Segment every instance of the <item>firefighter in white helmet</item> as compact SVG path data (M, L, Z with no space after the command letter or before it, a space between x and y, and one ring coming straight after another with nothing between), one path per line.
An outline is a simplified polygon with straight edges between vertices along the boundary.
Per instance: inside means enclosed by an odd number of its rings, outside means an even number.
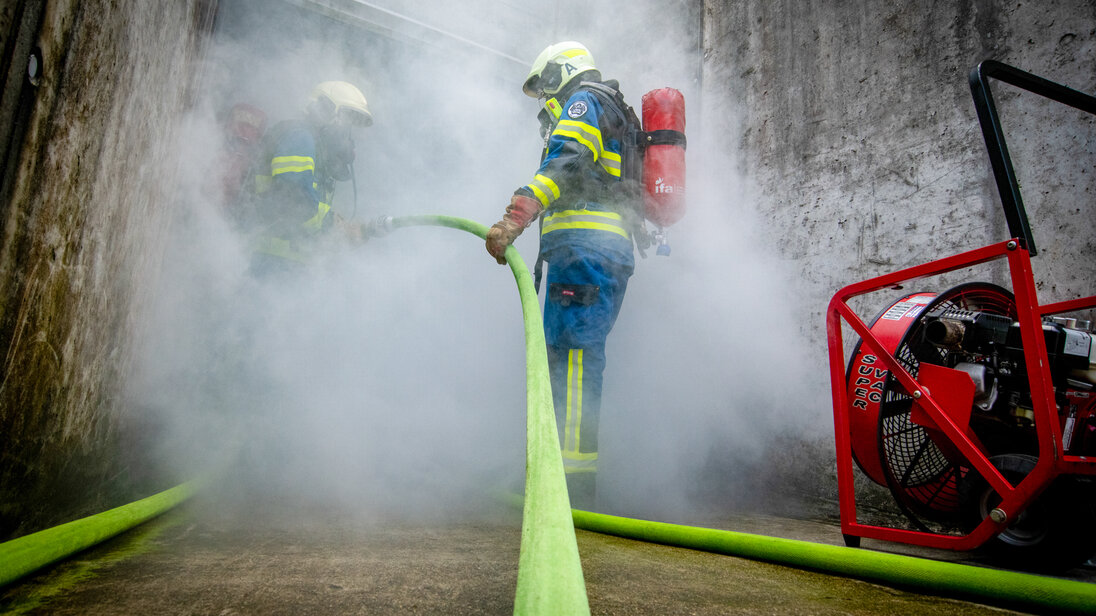
M356 134L374 122L366 98L355 85L342 81L325 81L315 86L310 95L303 117L284 121L273 126L264 138L256 170L254 190L256 197L253 215L260 232L255 240L253 267L260 272L270 269L285 269L295 263L306 263L316 244L315 238L337 226L355 239L363 238L364 226L345 223L330 211L336 182L353 179L354 143Z
M522 88L525 94L542 102L540 116L545 143L541 164L530 182L516 190L503 218L487 232L486 250L502 265L505 251L524 230L540 219L540 247L535 276L538 288L542 263L548 263L544 323L555 408L572 507L588 508L594 505L598 451L598 431L606 339L617 317L634 264L633 239L642 224L641 215L637 222L635 189L622 180L622 149L630 119L638 123L631 108L624 103L616 81L603 81L589 50L580 43L571 41L550 45L536 58Z

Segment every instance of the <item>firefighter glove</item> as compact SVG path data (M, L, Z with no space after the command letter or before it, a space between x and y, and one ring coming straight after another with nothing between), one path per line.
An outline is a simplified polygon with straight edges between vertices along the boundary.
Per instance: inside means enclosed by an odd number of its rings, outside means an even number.
M334 217L334 226L344 239L352 243L359 243L364 242L367 238L364 232L362 223L357 223L347 220L336 214Z
M537 219L543 208L537 200L521 194L514 194L503 218L489 229L486 238L487 251L494 257L499 264L505 264L505 251L525 229Z

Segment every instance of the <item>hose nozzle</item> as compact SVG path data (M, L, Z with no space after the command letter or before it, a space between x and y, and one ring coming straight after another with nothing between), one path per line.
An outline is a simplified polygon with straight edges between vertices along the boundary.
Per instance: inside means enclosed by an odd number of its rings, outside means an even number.
M392 231L393 227L393 217L385 215L378 217L368 224L368 230L367 235L374 237L382 237Z

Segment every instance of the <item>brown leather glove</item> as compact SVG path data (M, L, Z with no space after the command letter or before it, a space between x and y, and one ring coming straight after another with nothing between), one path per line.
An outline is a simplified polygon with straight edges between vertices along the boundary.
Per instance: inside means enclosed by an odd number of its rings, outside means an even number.
M352 243L362 243L369 237L365 234L364 227L365 226L360 223L344 221L340 223L336 223L346 239Z
M489 254L494 257L499 264L505 264L505 251L525 229L537 219L543 208L538 200L519 194L512 195L511 202L506 209L506 213L501 220L493 225L489 230L486 237L486 247Z
M334 228L338 231L342 238L352 243L359 243L364 242L366 238L364 233L363 224L350 221L335 213L334 218Z

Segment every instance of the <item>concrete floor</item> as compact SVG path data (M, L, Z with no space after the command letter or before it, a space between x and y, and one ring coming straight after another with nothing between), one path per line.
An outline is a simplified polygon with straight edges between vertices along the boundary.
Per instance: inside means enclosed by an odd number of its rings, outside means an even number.
M364 522L330 510L285 512L267 507L239 510L213 508L200 498L137 529L4 590L0 597L0 612L7 614L511 614L520 542L520 520L513 510L458 523L379 521ZM578 543L593 614L986 614L1021 613L954 599L927 596L866 582L738 558L578 531ZM842 542L839 530L833 523L744 515L723 525L729 530L834 544ZM1069 577L1096 582L1096 570L1081 568ZM871 544L864 547L907 553L918 551L901 546ZM964 555L924 553L920 555L962 560Z

